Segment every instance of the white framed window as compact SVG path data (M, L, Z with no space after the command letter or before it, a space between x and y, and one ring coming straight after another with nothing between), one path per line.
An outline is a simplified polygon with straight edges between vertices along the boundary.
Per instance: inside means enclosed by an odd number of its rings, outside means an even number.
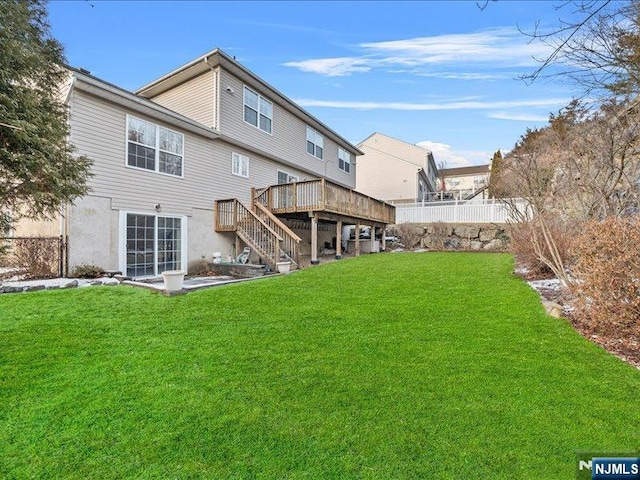
M167 270L181 270L186 262L186 217L159 215L121 211L120 214L122 255L120 263L127 276L136 277L145 277L156 276Z
M339 169L340 169L348 173L350 172L351 158L351 154L342 148L338 148L338 157Z
M278 184L282 184L291 183L299 181L299 180L298 176L296 176L284 171L278 170L277 172L277 176Z
M232 155L232 174L246 178L249 178L249 157L233 152Z
M184 136L180 133L131 116L127 115L127 166L180 177L183 177L183 156Z
M273 111L273 104L257 93L246 86L244 86L243 94L244 102L244 121L257 128L265 132L270 134L272 133Z
M306 145L307 153L316 157L323 160L323 136L312 128L307 126L306 140Z

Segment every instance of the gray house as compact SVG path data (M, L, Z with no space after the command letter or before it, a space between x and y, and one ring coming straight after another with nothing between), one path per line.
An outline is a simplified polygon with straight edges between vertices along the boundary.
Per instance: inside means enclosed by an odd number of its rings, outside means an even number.
M344 224L367 225L380 230L395 220L394 207L355 191L355 159L361 151L226 54L216 49L132 93L103 81L82 70L69 69L69 81L64 91L70 110L70 139L80 153L94 160L90 194L65 207L54 224L61 235L68 237L68 265L91 264L137 277L155 276L166 270L195 270L219 251L224 260L246 246L251 247L255 260L271 265L285 256L298 266L305 255L315 264L325 243L336 245L340 256L340 233Z

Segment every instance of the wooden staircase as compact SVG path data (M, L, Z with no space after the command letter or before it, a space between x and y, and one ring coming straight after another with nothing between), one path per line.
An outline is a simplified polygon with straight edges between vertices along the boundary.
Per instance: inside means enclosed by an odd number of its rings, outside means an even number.
M287 260L291 262L291 268L298 268L300 264L300 245L301 239L263 205L254 202L252 210L246 206L236 198L224 200L217 200L215 207L215 231L233 231L248 246L254 250L265 264L275 271L277 262Z

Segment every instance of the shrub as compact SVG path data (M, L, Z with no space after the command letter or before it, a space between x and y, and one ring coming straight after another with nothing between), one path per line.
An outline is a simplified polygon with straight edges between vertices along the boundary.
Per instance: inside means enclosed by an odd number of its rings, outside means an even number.
M544 235L536 221L512 223L508 225L510 244L510 251L515 255L518 265L527 268L531 277L542 278L562 277L559 273L564 275L571 262L571 241L578 228L576 223L563 222L558 219L546 219L545 225L551 238L549 242L545 241ZM550 245L554 246L557 251L557 255L551 254ZM564 266L565 270L561 272L555 271L560 269L560 265Z
M12 263L16 266L25 269L26 273L26 278L49 278L57 276L58 272L59 248L59 240L56 238L33 237L29 238L18 238L14 239Z
M98 278L104 275L104 268L94 265L85 264L81 264L74 267L71 273L70 277L75 278Z
M576 259L572 272L578 280L572 289L577 295L575 318L588 333L623 339L635 338L635 342L640 340L640 221L636 218L619 218L611 216L602 221L592 221L586 224L581 234L576 237L573 248Z

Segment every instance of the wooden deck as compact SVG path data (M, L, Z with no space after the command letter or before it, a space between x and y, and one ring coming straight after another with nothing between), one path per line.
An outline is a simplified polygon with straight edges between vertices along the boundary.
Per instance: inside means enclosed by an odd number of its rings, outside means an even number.
M311 234L311 264L318 264L318 222L326 222L335 224L336 250L336 258L341 258L341 247L342 225L354 224L358 232L361 225L371 225L373 234L371 240L373 252L376 229L381 229L381 243L383 250L386 226L395 223L395 206L333 183L323 179L268 186L262 189L252 189L252 206L246 206L236 199L217 200L215 207L215 230L219 232L236 232L236 242L240 239L248 246L255 250L264 261L274 268L279 260L288 259L296 266L300 266L300 248L301 238L277 217L298 218L310 222ZM356 234L355 247L355 254L360 255L360 239Z
M269 186L265 188L256 190L255 201L263 205L275 215L282 215L300 213L325 213L360 220L364 223L395 224L395 207L382 201L336 184L324 179L314 180Z

